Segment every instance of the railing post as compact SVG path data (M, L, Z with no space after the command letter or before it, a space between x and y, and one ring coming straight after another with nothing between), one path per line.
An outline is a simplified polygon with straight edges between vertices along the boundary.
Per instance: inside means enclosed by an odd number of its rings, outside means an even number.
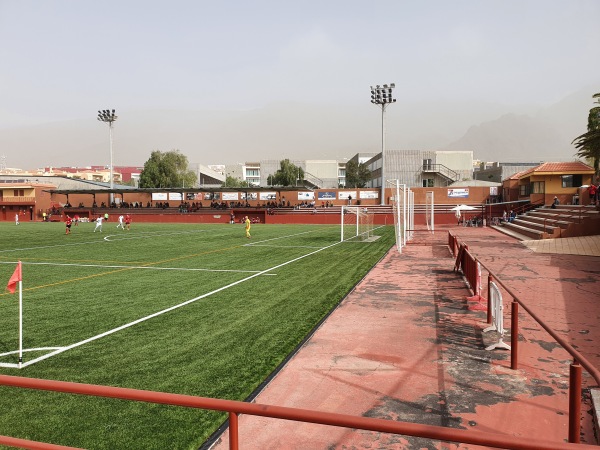
M518 367L518 332L519 334L518 325L518 303L513 299L511 306L511 369L516 370Z
M581 386L582 380L582 367L575 359L570 366L569 395L569 434L568 441L571 443L580 443L580 426L581 404L581 396L582 390Z
M239 448L238 422L238 417L237 413L233 412L229 412L229 446L230 450L238 450Z

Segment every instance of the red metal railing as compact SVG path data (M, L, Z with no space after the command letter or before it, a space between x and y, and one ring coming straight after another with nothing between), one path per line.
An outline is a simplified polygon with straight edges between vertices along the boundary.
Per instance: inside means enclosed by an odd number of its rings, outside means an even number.
M582 355L560 336L548 325L501 280L480 260L470 253L465 243L459 243L458 238L449 232L449 247L456 259L455 268L460 264L464 274L471 286L475 286L472 281L472 266L478 262L488 273L488 309L487 322L491 324L491 311L489 287L492 280L499 285L512 297L511 310L511 369L516 370L518 366L518 353L519 347L518 334L518 315L520 306L566 351L574 358L570 366L569 389L569 442L580 443L580 423L582 382L581 373L583 366L600 386L600 371L595 367Z
M465 443L505 449L526 450L598 450L595 446L581 444L577 445L565 443L495 434L470 430L466 430L349 415L236 401L124 388L12 376L0 375L0 385L111 398L229 412L229 433L230 449L237 450L239 445L238 424L238 415L243 414L334 426L420 437L443 441ZM0 444L11 445L23 448L46 449L63 449L72 448L58 446L36 447L35 444L48 445L27 441L32 446L22 446L22 442L15 442L15 438L0 436Z

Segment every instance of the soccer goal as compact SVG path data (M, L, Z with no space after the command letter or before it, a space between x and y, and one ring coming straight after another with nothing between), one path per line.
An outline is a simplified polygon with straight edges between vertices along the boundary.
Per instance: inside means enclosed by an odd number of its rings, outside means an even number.
M404 184L400 184L398 180L388 180L388 184L392 186L394 190L394 194L392 197L392 203L394 215L394 220L397 250L401 253L406 243L412 239L414 230L414 192Z
M351 239L364 241L373 237L374 221L374 214L368 210L368 208L356 206L342 206L341 213L341 241L349 240Z

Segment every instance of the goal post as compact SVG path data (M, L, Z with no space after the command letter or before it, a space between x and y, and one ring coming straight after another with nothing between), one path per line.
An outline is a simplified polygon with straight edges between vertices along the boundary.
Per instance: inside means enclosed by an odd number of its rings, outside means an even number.
M367 240L373 236L374 222L374 214L368 210L368 208L357 206L342 206L340 222L341 226L341 241L346 241L351 239L358 240Z
M434 209L434 191L426 191L426 198L425 211L427 230L434 234L434 216L435 218Z
M404 184L400 184L398 180L387 180L388 184L392 186L394 194L391 199L392 201L397 250L401 253L406 243L412 239L414 230L414 192Z

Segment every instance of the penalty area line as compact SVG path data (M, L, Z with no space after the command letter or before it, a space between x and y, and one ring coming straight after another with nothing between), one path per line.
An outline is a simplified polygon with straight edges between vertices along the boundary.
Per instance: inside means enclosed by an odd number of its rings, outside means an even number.
M190 268L170 267L137 266L121 265L108 265L86 264L64 263L33 262L32 262L27 262L27 265L37 265L60 266L88 267L93 268L118 268L131 269L154 270L163 270L186 271L222 272L241 273L258 273L258 270L245 270L223 269ZM273 276L274 274L266 274Z
M52 352L21 364L21 367L27 367L59 354L121 331L159 316L183 307L210 296L250 280L259 276L263 275L290 264L340 244L340 241L327 246L264 270L256 273L237 281L181 303L133 321L92 337L86 339L70 345L61 347Z
M318 249L322 247L312 246L295 246L279 245L259 244L248 243L243 246L248 247L264 247L285 248L301 248Z

